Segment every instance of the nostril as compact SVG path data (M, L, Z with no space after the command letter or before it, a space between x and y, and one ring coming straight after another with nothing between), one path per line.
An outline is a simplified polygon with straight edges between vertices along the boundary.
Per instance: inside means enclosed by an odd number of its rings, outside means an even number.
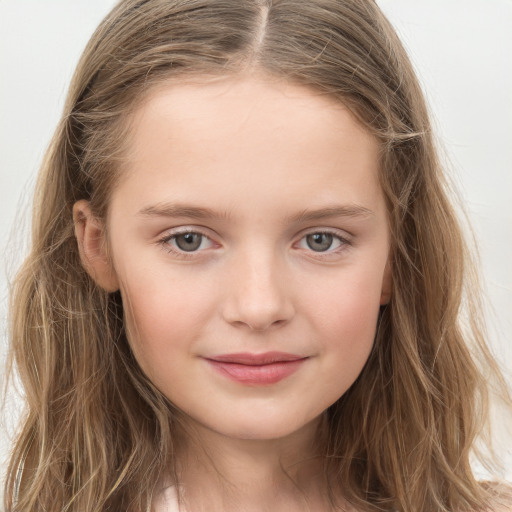
M244 320L246 321L238 320L229 322L234 326L238 328L247 328L252 331L257 332L264 332L270 329L280 327L286 324L290 320L281 319L276 320L268 322L256 321Z
M293 317L295 313L291 304L284 300L280 301L261 303L248 302L247 300L242 300L238 301L232 301L224 306L223 313L223 319L235 327L244 327L256 332L265 331L271 328L281 327L289 322Z

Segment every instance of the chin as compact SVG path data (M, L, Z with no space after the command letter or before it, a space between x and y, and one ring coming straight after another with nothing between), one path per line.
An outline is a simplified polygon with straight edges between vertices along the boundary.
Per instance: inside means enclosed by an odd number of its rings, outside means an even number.
M240 421L240 418L228 425L224 425L211 429L220 434L230 438L242 440L256 440L267 441L281 439L288 437L310 428L319 421L319 417L304 421L299 421L289 418L274 418L264 417L256 418L253 416L244 421Z

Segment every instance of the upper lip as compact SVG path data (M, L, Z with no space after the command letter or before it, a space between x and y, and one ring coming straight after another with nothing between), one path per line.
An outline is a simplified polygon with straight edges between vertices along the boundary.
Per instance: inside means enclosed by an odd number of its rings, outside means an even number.
M274 352L258 353L237 353L217 355L212 357L206 358L213 361L228 363L248 365L253 365L253 366L270 364L274 363L295 361L305 359L305 356L281 352L273 351Z

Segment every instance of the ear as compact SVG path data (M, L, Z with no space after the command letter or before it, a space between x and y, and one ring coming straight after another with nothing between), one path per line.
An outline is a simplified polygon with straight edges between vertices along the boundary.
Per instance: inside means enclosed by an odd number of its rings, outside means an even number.
M89 202L85 200L80 200L74 204L73 211L74 227L81 261L84 268L97 285L109 292L117 291L119 287L117 276L107 252L107 247L103 223L93 215Z
M380 303L381 306L389 304L392 294L392 268L391 259L389 256L384 270L382 285Z

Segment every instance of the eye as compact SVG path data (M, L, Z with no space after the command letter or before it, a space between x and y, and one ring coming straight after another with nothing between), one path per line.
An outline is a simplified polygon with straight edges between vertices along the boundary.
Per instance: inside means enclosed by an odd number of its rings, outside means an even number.
M173 237L173 241L176 246L181 250L188 252L192 252L198 250L203 242L203 235L196 233L184 233Z
M212 247L213 243L207 236L201 233L192 231L185 231L177 234L171 234L162 239L161 243L168 247L169 250L179 252L192 253Z
M307 249L320 253L327 252L332 252L349 243L349 242L340 236L330 232L314 232L306 235L300 240L299 245L300 248Z

